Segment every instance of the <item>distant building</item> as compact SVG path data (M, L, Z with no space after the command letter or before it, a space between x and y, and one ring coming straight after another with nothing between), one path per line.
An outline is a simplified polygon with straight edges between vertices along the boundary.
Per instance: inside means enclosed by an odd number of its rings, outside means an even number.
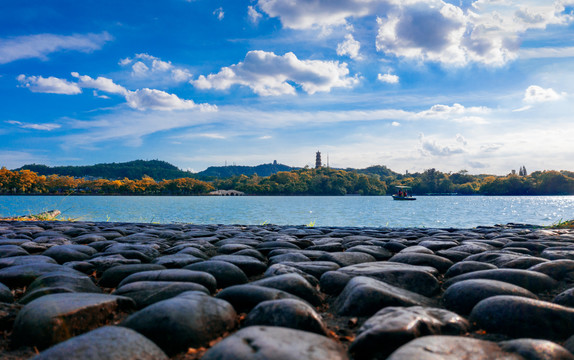
M240 191L234 190L217 190L209 193L209 195L220 196L243 196L246 194L245 193Z
M322 167L321 155L320 151L317 151L316 156L316 161L315 168L318 169Z

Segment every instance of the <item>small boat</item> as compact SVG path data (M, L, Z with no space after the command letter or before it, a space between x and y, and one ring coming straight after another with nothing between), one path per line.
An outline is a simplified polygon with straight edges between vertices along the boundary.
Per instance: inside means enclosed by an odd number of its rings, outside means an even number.
M412 188L409 186L397 186L396 185L397 193L392 195L393 199L396 200L402 201L417 200L415 199L417 198L412 196Z

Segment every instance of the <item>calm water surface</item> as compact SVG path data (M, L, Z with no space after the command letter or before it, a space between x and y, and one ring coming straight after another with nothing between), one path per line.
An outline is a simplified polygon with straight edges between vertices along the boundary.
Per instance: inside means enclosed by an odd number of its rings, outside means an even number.
M454 227L467 228L482 225L506 224L511 222L547 225L563 220L574 219L574 196L507 196L503 197L469 196L421 196L415 201L393 201L390 196L374 197L306 197L262 197L258 196L240 197L221 197L79 196L0 196L0 217L31 214L53 209L61 210L64 216L89 221L138 222L154 222L163 223L180 222L200 224L258 224L268 223L277 224L329 226L410 227Z

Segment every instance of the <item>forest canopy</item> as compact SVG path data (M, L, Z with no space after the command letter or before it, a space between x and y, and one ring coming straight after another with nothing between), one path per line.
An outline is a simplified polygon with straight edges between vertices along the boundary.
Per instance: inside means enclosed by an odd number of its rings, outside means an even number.
M138 179L125 177L120 179L95 178L87 176L45 175L26 169L12 171L5 168L0 168L0 194L107 194L130 195L203 195L215 190L238 190L250 195L383 195L393 192L395 186L402 185L411 186L415 195L438 194L481 195L574 195L574 172L566 171L537 171L528 175L522 166L519 174L513 173L506 176L480 175L471 175L464 171L453 173L444 173L432 168L420 173L398 174L381 165L369 168L359 170L351 169L343 170L323 167L318 169L305 168L288 171L280 171L269 176L249 175L241 175L224 178L216 178L209 181L200 180L190 177L157 180L145 174Z

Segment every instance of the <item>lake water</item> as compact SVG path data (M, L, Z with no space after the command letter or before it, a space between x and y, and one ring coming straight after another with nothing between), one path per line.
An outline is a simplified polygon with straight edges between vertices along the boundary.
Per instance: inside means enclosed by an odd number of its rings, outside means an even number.
M313 196L289 197L280 196L272 197L253 196L243 197L193 197L137 196L0 196L0 217L34 214L53 209L62 210L63 216L86 221L138 222L170 223L177 222L200 224L259 224L335 226L400 227L451 227L468 228L483 225L505 224L510 222L540 225L549 225L558 221L574 219L574 196L421 196L415 201L393 201L390 196L372 197L346 196L318 197Z

